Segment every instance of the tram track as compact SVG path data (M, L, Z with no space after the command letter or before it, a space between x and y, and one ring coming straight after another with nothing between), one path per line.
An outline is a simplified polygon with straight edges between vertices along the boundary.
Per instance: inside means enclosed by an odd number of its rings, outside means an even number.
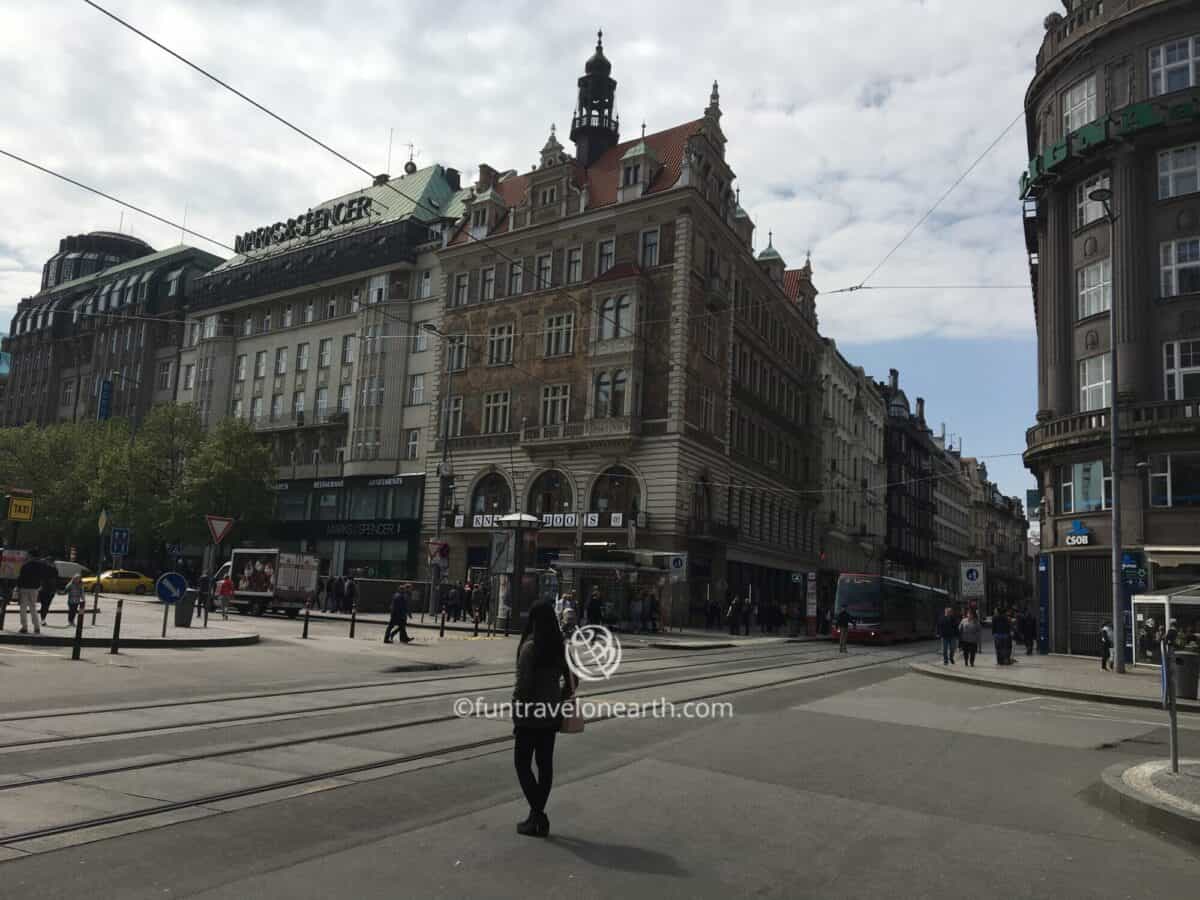
M296 709L252 713L186 722L173 722L84 733L4 742L0 743L0 754L58 746L75 745L105 738L194 730L227 725L244 725L259 722L284 721L350 710L362 710L434 699L461 692L448 690L402 697L362 700ZM60 718L66 716L118 714L185 707L223 702L228 703L339 691L356 692L379 687L406 687L419 684L477 679L501 679L501 685L477 687L477 691L491 691L511 685L512 673L504 668L493 673L475 673L319 689L310 692L302 690L211 699L193 702L183 701L164 704L152 704L59 714L51 713L0 719L0 725ZM679 664L637 670L627 674L634 675L708 667L751 659L758 661L784 658L809 660L811 654L788 652L697 660L691 655L686 657L672 656L633 660L631 665L668 660L683 660Z
M201 808L270 792L302 787L397 766L509 744L513 739L510 733L342 767L176 801L165 801L148 807L46 826L0 836L0 846L13 846L41 839L115 825L184 810ZM221 750L160 760L59 775L0 786L0 790L35 787L62 782L77 782L102 775L134 772L157 767L334 740L356 734L374 733L459 720L458 715L449 715L266 744ZM765 682L726 688L674 700L676 704L694 703L893 664L929 652L925 648L911 653L895 655L825 671L789 675ZM830 657L786 663L628 687L586 695L588 699L625 692L790 668L846 658L838 654ZM591 724L632 717L628 715L611 714L588 719ZM642 710L649 709L655 701L629 704ZM448 760L439 764L452 764L460 760Z

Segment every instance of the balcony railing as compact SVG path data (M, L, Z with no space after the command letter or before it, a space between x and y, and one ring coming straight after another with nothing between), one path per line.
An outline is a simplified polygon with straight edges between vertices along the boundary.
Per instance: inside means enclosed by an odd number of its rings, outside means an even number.
M1139 8L1163 2L1163 0L1085 0L1073 4L1074 9L1065 16L1056 13L1058 21L1050 21L1036 59L1036 68L1038 72L1058 54L1108 23Z
M1125 405L1120 410L1119 430L1126 435L1138 435L1153 430L1155 434L1186 433L1200 430L1200 400L1191 400L1155 402ZM1109 409L1104 409L1073 414L1038 424L1027 431L1027 448L1026 455L1076 444L1099 441L1109 432Z
M309 427L336 426L348 424L348 413L341 411L317 411L309 413L288 413L275 416L267 415L249 418L249 423L257 431L285 430Z
M630 439L640 434L641 430L640 417L619 417L617 418L599 418L549 425L526 426L521 433L521 441L525 444L545 444L594 439Z

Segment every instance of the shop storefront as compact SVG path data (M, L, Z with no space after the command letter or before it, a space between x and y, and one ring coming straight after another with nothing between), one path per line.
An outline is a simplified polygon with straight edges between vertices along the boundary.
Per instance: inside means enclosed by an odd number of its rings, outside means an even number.
M317 554L321 559L323 574L352 574L367 578L417 578L423 474L405 474L396 476L282 481L277 484L276 519L270 529L270 535L283 549Z

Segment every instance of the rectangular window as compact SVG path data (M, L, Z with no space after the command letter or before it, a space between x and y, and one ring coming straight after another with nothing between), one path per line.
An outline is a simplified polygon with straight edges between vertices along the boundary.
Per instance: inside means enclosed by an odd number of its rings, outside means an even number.
M1104 207L1103 203L1091 200L1090 195L1093 191L1110 188L1110 175L1107 171L1096 175L1077 184L1076 189L1076 228L1081 228L1104 217Z
M452 396L443 401L441 411L443 415L449 412L449 418L445 433L450 437L458 437L462 436L463 412L463 398L459 396Z
M514 325L509 325L492 327L489 331L488 344L488 365L507 365L513 362Z
M203 339L212 339L216 337L217 331L218 317L215 315L205 316L203 323Z
M232 407L232 417L239 419L243 417L244 408L243 399L239 397L233 400Z
M409 376L408 393L407 391L409 405L419 405L425 403L424 388L424 374L415 374Z
M711 314L705 313L700 315L699 326L701 334L702 351L708 358L716 360L718 356L718 350L717 331L715 317Z
M1187 341L1169 342L1164 345L1165 399L1170 400L1200 399L1200 339Z
M1082 319L1109 310L1111 306L1111 259L1105 259L1077 271L1077 319Z
M242 335L247 337L252 335L253 331L253 324L254 322L252 314L248 314L242 321Z
M294 417L298 418L303 416L305 407L305 393L302 391L295 391L293 397L292 411Z
M583 251L581 247L572 248L567 251L566 282L570 284L577 283L582 280L582 263Z
M331 365L332 349L332 338L326 338L319 341L318 360L318 368L323 369L327 368Z
M418 299L429 299L432 295L432 270L424 270L419 273L418 292Z
M1189 293L1200 292L1200 238L1192 238L1165 242L1160 245L1162 297L1171 297Z
M480 207L472 211L472 228L482 228L486 227L487 221L487 211L486 207Z
M1090 411L1108 408L1111 402L1110 389L1110 365L1109 354L1104 354L1079 361L1079 381L1080 401L1079 412Z
M61 401L61 405L67 406L73 404L75 389L75 380L64 380L62 388Z
M270 413L272 422L279 421L282 416L283 408L283 394L272 394L271 409Z
M251 404L251 419L256 423L262 421L263 417L263 399L260 395L252 399Z
M185 364L184 369L183 390L192 390L194 386L195 368L194 364Z
M615 261L615 239L610 238L599 242L597 248L597 275L602 275L612 268Z
M428 333L424 326L427 323L416 323L413 335L413 352L425 352L428 348Z
M1178 39L1149 50L1150 86L1151 96L1183 90L1200 84L1200 36Z
M713 391L707 387L700 387L700 397L701 427L706 431L711 433L715 431L715 396Z
M263 313L260 330L262 333L266 333L270 332L272 325L272 315L269 308L267 311Z
M488 301L495 299L496 275L495 267L489 267L482 270L480 275L481 293L481 300Z
M319 420L324 421L328 414L328 388L324 387L320 387L316 390L315 399L315 413Z
M642 232L641 237L641 251L640 255L642 268L648 268L653 267L658 265L659 242L659 229L653 229Z
M406 434L405 458L408 460L414 460L418 458L420 454L420 429L409 429Z
M352 395L352 386L349 384L344 384L339 387L337 412L349 414L350 410Z
M542 425L555 425L567 423L569 414L570 384L565 384L543 386L542 394L541 419Z
M1096 82L1094 74L1078 82L1065 92L1062 99L1064 135L1068 134L1096 119Z
M292 304L286 304L284 308L282 319L282 327L287 328L293 326L294 308Z
M557 201L557 190L555 186L542 188L540 192L540 205L545 206L554 205Z
M162 391L169 390L171 386L172 362L168 361L163 361L158 364L156 379L156 389ZM238 357L242 368L242 377L236 380L244 380L245 355Z
M514 261L509 264L508 283L508 288L507 292L510 296L522 293L523 287L523 265L521 261Z
M445 343L447 362L447 371L456 372L465 370L467 362L467 347L465 334L445 337Z
M304 372L308 370L309 362L310 344L306 342L297 345L296 354L296 370L299 372Z
M285 346L276 350L274 372L277 375L285 375L287 372L288 358L288 350Z
M505 391L485 393L484 402L484 416L482 433L489 434L505 433L509 431L510 392Z
M1150 483L1151 505L1158 507L1189 507L1200 506L1200 453L1187 452L1164 455L1152 455L1150 459L1151 465Z
M315 305L314 301L310 300L305 303L303 314L303 323L307 324L314 321L315 311Z
M552 256L549 254L538 255L536 262L536 275L535 290L543 290L552 287Z
M557 356L573 353L574 313L566 313L547 317L545 321L545 356Z
M1091 512L1111 508L1111 483L1110 470L1106 462L1095 461L1059 466L1059 496L1060 512L1064 514Z
M637 184L640 180L640 164L631 164L625 166L623 172L623 185L627 187Z
M267 358L267 351L263 350L257 352L255 356L254 375L256 379L264 378L266 374Z
M341 361L343 365L349 365L353 363L354 359L354 350L356 338L353 334L343 336L342 342Z
M1159 178L1158 199L1166 199L1197 192L1200 188L1200 144L1192 144L1159 152L1158 163L1158 174Z

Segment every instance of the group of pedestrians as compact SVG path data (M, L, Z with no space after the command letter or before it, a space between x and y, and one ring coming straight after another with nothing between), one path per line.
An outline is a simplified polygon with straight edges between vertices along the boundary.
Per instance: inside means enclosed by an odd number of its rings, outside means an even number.
M487 619L490 606L490 589L484 582L448 583L443 584L441 589L442 607L445 611L449 621L483 622Z
M740 628L743 635L749 636L752 621L757 621L762 634L776 634L784 626L786 618L783 607L779 604L772 601L755 601L751 595L742 596L731 591L727 595L726 621L731 635L737 635ZM716 617L714 611L710 610L707 617L712 622Z
M983 626L975 609L969 609L966 616L959 616L952 607L946 607L937 624L937 633L940 638L944 665L956 665L956 654L961 648L964 666L974 667L976 656L981 645ZM1027 608L1018 613L1011 609L998 609L993 616L991 625L997 665L1013 665L1013 650L1014 638L1020 640L1026 648L1026 655L1032 655L1037 633L1037 620Z
M197 589L197 600L196 613L202 613L205 609L212 611L219 609L224 620L229 620L229 609L235 594L235 587L232 579L229 575L217 580L204 571L196 581ZM216 603L212 602L215 595Z
M358 594L358 588L353 576L331 576L318 580L317 599L319 608L323 612L343 613L350 612L355 606Z

